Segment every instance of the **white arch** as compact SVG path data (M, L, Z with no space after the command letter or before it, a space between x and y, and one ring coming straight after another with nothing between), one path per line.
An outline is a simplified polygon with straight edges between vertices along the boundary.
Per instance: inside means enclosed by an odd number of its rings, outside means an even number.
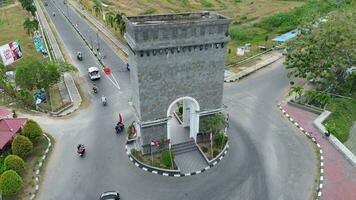
M193 101L197 108L196 107L196 111L200 111L200 107L198 103L194 98L187 96L183 97L180 97L172 102L168 108L167 113L167 117L171 116L170 115L170 112L173 106L178 102L184 100L189 100Z
M167 126L167 139L171 140L169 121L170 123L171 115L170 113L172 108L177 102L187 100L191 102L193 102L192 107L192 109L190 109L190 137L194 138L195 142L196 141L196 137L199 130L199 115L200 107L198 102L194 98L187 96L183 96L185 97L180 97L172 102L169 106L167 112L167 119L168 117ZM170 149L171 144L170 142L169 147Z

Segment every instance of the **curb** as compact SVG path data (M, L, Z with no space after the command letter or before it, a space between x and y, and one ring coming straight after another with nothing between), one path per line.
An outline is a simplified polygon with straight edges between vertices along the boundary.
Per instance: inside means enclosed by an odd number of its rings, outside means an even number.
M191 176L200 174L208 170L218 164L226 155L228 151L229 147L227 147L225 151L212 163L210 164L206 167L200 170L194 172L186 173L176 173L168 171L156 169L157 168L154 169L147 165L144 165L136 161L136 160L131 154L128 150L127 145L125 145L125 147L126 153L132 163L134 163L135 166L143 170L143 171L150 172L153 174L164 175L162 176L180 177Z
M40 185L40 172L45 161L49 152L50 148L52 145L51 139L44 133L44 135L48 141L49 142L47 147L44 153L39 160L39 162L36 167L35 176L35 190L32 195L31 195L29 199L32 200L35 198L38 193Z
M292 123L305 135L317 146L320 154L320 171L319 184L317 188L317 195L316 200L320 200L322 193L323 186L324 182L324 162L323 151L320 144L318 143L314 137L313 137L298 124L283 108L281 105L281 103L280 103L276 105L279 107L278 108L282 111L283 115L287 117L288 120Z

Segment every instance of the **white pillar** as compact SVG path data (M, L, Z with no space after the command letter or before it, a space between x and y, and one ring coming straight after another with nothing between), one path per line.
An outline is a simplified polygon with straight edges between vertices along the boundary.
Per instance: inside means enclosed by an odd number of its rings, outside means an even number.
M199 115L195 109L191 109L190 116L191 116L190 131L190 137L195 139L194 140L196 141L197 137L197 134L199 130Z
M190 112L191 102L189 100L183 99L183 127L189 127L190 125Z

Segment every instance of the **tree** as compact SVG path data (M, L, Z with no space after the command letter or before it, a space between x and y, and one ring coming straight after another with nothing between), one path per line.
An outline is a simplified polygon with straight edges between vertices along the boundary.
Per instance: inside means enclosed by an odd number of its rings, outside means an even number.
M13 154L17 155L23 158L31 152L33 148L33 144L26 136L18 135L17 135L13 141L11 147Z
M93 6L96 16L102 12L102 2L99 0L94 0L94 6Z
M307 79L308 81L312 81L321 90L341 91L348 81L345 75L348 68L352 66L356 66L356 32L356 9L344 10L346 9L341 9L335 14L328 17L327 22L317 22L312 25L303 27L300 36L289 44L289 51L287 51L286 68L289 69L288 75Z
M294 93L295 93L297 94L296 99L299 99L303 93L303 87L299 86L292 86L289 90L288 94L289 96Z
M115 20L117 27L119 27L120 32L122 35L125 31L125 23L123 19L124 14L119 12L115 15L114 21Z
M41 128L38 124L38 123L30 119L26 123L23 127L22 130L22 135L26 136L27 137L33 142L37 137L42 136L43 132Z
M16 155L9 155L5 158L4 163L5 170L13 170L20 174L24 171L25 167L25 161L24 163L23 159Z
M22 178L13 170L8 170L3 173L0 178L0 186L1 194L6 195L13 195L17 193L21 188L23 184Z
M222 113L218 113L216 114L210 115L202 118L200 121L200 132L204 133L217 132L218 132L224 129L225 125L225 118L223 114Z
M174 162L174 156L173 152L169 150L166 150L161 153L160 163L166 167L168 168L172 168L173 167L172 165Z
M60 72L58 68L57 64L48 62L44 63L36 59L32 59L30 60L26 60L24 64L16 68L15 79L15 83L23 89L27 89L27 90L31 91L36 88L45 88L46 90L52 85L58 82L60 77Z
M39 26L39 22L35 19L31 20L28 18L26 18L23 24L24 28L25 29L27 34L30 35L32 35L33 32L37 30L38 30Z
M36 7L32 4L30 5L29 6L25 8L28 12L30 12L33 17L37 16L36 15L36 11L37 11Z
M106 14L106 19L107 23L109 23L112 28L114 26L113 22L114 24L114 20L115 14L113 12L109 12L107 13Z

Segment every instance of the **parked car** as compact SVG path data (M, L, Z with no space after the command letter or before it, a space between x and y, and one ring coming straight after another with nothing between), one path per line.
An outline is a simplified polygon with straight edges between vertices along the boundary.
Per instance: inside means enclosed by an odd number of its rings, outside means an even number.
M88 70L88 74L91 80L93 80L100 79L100 70L96 67L89 67Z
M112 191L109 191L105 192L101 195L99 200L120 200L120 196L118 192Z

